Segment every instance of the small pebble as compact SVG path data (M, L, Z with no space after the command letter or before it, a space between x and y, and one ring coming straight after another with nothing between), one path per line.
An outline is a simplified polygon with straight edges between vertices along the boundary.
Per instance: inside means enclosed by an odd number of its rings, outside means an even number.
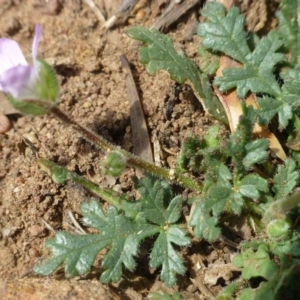
M5 133L10 130L12 126L11 122L6 115L0 114L0 133Z
M33 247L31 248L30 248L28 253L31 258L39 257L40 255L39 251L37 249Z
M33 225L30 229L30 234L35 237L40 237L44 236L45 232L45 228L41 226L37 225Z

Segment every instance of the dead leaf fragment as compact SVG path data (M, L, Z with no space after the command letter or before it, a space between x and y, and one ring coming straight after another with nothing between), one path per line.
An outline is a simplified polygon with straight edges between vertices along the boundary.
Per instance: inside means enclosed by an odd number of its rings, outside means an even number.
M229 122L231 132L235 131L239 122L240 117L243 115L240 101L235 90L231 90L226 93L222 93L215 85L214 90L216 94L221 102L226 112ZM286 155L281 145L275 135L271 132L269 130L267 126L262 126L256 123L253 130L254 137L264 138L268 139L270 144L270 149L276 156L282 160L286 160ZM227 68L238 67L242 66L238 62L226 56L221 56L220 62L220 66L216 74L219 78L223 76L223 70ZM245 101L247 106L253 106L253 108L258 108L257 98L254 94L250 94Z

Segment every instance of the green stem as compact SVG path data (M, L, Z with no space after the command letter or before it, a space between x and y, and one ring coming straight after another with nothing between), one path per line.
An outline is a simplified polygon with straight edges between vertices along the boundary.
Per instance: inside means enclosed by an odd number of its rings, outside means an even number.
M142 169L159 177L176 182L176 183L184 186L193 190L202 190L202 185L188 177L181 174L177 171L173 169L170 170L157 166L154 164L144 160L122 149L122 152L126 158L129 165L135 167ZM84 127L79 124L73 120L67 115L56 107L52 107L50 111L53 115L65 123L72 126L75 130L87 140L99 148L105 153L108 151L116 150L118 149L120 151L119 147L113 145L100 136L97 135L91 131Z
M126 215L134 218L138 212L135 207L136 206L135 202L130 201L128 197L125 195L108 188L102 188L88 180L69 170L47 159L43 158L39 158L38 162L41 167L45 171L51 176L54 182L61 184L65 183L66 180L71 180L77 183L86 188L95 195L103 199L110 204L114 206L118 209L124 210Z

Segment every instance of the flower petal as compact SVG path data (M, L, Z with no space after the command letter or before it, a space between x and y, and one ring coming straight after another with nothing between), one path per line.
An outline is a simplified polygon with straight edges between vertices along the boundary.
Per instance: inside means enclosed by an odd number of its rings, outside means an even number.
M0 86L2 91L10 94L15 98L20 100L25 99L34 99L38 98L36 87L37 82L38 78L38 72L34 67L27 65L28 66L20 65L15 67L11 68L2 74L0 81Z
M35 62L37 56L39 43L41 38L42 33L42 29L41 25L37 24L35 28L35 34L32 46L32 53L33 61Z
M17 42L14 41L10 39L5 38L1 38L0 41L0 76L6 71L13 67L20 65L28 65L28 64Z

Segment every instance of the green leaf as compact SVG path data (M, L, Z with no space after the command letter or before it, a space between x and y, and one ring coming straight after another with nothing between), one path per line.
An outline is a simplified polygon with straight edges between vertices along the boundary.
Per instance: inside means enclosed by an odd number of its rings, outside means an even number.
M140 49L140 60L142 63L147 65L147 71L153 75L159 70L166 70L170 75L173 80L181 84L187 81L191 82L199 101L203 102L204 107L218 120L222 121L224 123L228 123L224 109L219 100L213 94L210 83L206 75L201 73L197 66L183 53L177 53L169 36L161 34L156 30L151 30L141 27L134 27L126 30L130 37L141 41L148 46Z
M267 124L268 124L272 119L278 112L283 110L282 105L283 103L277 99L266 96L265 97L259 98L258 99L258 103L260 108L259 113L259 117L260 123ZM284 120L286 124L286 122L288 120Z
M268 156L267 149L269 145L269 141L266 139L257 139L259 140L249 142L245 147L246 153L247 153L243 160L243 165L244 165L246 169L248 169L252 166L257 163L260 163L266 160Z
M252 142L252 132L257 112L253 107L245 107L243 103L244 114L241 118L238 125L236 130L230 137L227 144L227 155L232 157L233 162L235 167L240 175L244 175L248 169L257 163L262 163L268 156L267 149L269 145L269 141L266 139L258 139Z
M268 181L261 177L257 176L259 175L252 174L250 174L246 176L240 181L240 185L252 185L259 191L263 192L267 192L268 190Z
M290 74L286 75L290 77L286 77L284 83L282 87L282 97L285 102L292 107L296 107L300 105L300 76L298 72L297 74L294 78L289 76L289 75Z
M275 298L274 297L274 284L270 284L269 282L262 282L259 287L255 290L250 288L246 288L240 293L236 299L239 300L255 300L262 299L260 300L267 299L277 299ZM273 281L270 282L273 283Z
M194 233L196 238L201 239L199 238L204 238L210 242L217 240L217 239L221 233L221 231L219 227L217 227L218 222L218 218L215 216L211 216L209 212L207 212L204 208L205 199L203 198L198 198L200 199L196 200L194 209L192 212L190 219L190 226L194 227Z
M260 106L260 111L259 113L260 121L265 124L268 124L275 115L278 112L279 122L282 128L286 128L288 124L289 120L293 119L293 110L300 105L300 82L299 67L298 65L293 69L288 70L284 76L284 83L282 87L282 92L280 96L276 99L266 96L257 100Z
M227 187L227 183L232 179L232 175L230 171L226 165L222 163L219 165L218 174L218 183L222 184L220 185L226 185Z
M245 98L248 92L259 93L265 93L276 96L280 95L280 88L278 83L273 74L273 69L275 65L284 59L284 56L275 52L281 47L282 43L278 38L265 37L260 40L253 52L245 58L246 61L241 68L228 68L223 71L223 77L216 78L214 82L223 92L227 91L232 88L236 87L238 97Z
M241 193L234 192L232 199L229 199L229 204L232 211L236 214L241 214L243 205L244 205L244 198Z
M266 93L272 95L280 95L280 87L272 72L275 65L283 60L285 56L275 52L282 46L282 42L276 34L272 33L260 40L257 44L253 52L251 52L248 46L244 29L244 16L240 14L239 8L234 7L230 9L227 14L224 7L221 4L212 2L214 3L208 3L202 13L210 22L200 24L198 28L198 35L203 36L202 46L208 49L222 52L243 64L243 66L236 68L228 68L223 71L223 77L216 78L214 82L219 88L223 92L236 87L238 97L245 98L249 91L256 93Z
M219 56L216 55L210 52L203 47L201 47L198 49L198 53L201 58L199 65L200 70L205 74L210 75L216 74L215 73L219 67L219 60L220 60Z
M184 231L174 226L172 226L165 231L162 231L159 235L155 243L150 255L150 263L151 267L156 268L162 265L161 277L164 282L169 286L173 286L176 282L175 273L184 274L186 269L184 266L182 258L178 255L174 248L173 249L172 243L176 244L180 246L188 246L190 243L190 239L186 235Z
M277 31L281 38L285 41L283 46L288 54L289 52L288 58L291 64L295 64L297 62L300 52L300 26L298 16L300 6L298 0L282 0L280 4L280 10L278 10L276 14L278 21L278 27Z
M260 194L256 188L254 187L256 186L250 185L241 185L239 189L239 192L244 196L252 199L256 199L259 198Z
M242 282L231 282L231 283L223 288L220 292L216 298L216 300L227 300L234 299L234 295L242 288L244 287L244 283Z
M110 151L105 157L101 163L101 173L106 176L107 175L115 177L120 177L124 170L125 170L127 161L126 158L120 149L115 149L117 150Z
M183 142L181 149L180 154L176 162L176 169L180 172L185 172L189 167L195 171L199 171L200 167L201 167L202 157L199 150L200 149L204 147L204 143L202 139L191 137L187 137Z
M135 267L134 257L137 253L139 242L147 236L151 236L158 232L157 228L149 224L135 224L130 219L123 215L118 214L116 208L112 207L108 209L107 214L104 213L98 201L93 200L92 202L82 204L82 211L85 215L83 221L88 225L102 232L99 234L74 236L66 232L61 232L57 233L55 238L48 241L46 245L52 250L52 257L45 264L35 268L35 272L45 275L52 273L60 264L65 263L65 270L72 278L78 274L84 274L89 271L99 251L109 246L112 247L103 261L102 265L105 270L101 276L101 280L106 283L112 281L117 282L121 277L123 264L128 269L132 271Z
M207 195L208 201L205 202L204 207L207 210L211 210L213 214L213 215L217 216L221 214L221 213L224 209L226 203L232 195L232 191L231 187L226 187L220 186L216 185L218 186L213 186L209 191Z
M142 206L142 210L141 214L148 220L155 224L162 225L174 223L179 219L182 213L182 196L177 196L172 199L173 195L172 191L169 184L163 180L159 180L155 177L150 175L145 177L138 181L134 178L135 186L141 195L141 199L139 200Z
M236 255L233 259L233 263L236 267L243 268L242 273L242 278L248 280L252 278L259 277L261 276L267 280L271 280L276 274L278 270L278 267L270 258L267 245L262 243L258 247L256 253L253 248L249 248L243 249L241 254Z
M166 292L162 291L157 291L159 292L150 292L148 296L149 300L180 300L182 299L179 292L174 292L172 296L170 295Z
M181 195L180 197L179 195L172 199L164 215L168 224L172 224L178 221L182 214L182 204L183 200Z
M280 165L276 174L274 177L274 185L272 190L275 192L275 199L283 198L291 193L297 184L297 183L299 179L299 172L296 168L296 164L294 160L290 158L289 158L285 161L285 165Z
M63 231L57 233L54 239L48 240L46 244L47 247L51 248L53 257L51 258L42 265L35 267L34 271L39 274L48 275L55 271L64 261L65 263L65 272L70 274L71 278L79 274L83 274L87 273L90 269L99 251L104 248L109 244L109 240L102 240L101 236L97 235L87 235L75 236Z
M225 53L232 58L246 64L245 57L250 54L250 50L247 44L245 31L244 30L244 16L240 14L239 8L235 7L231 8L226 15L226 9L222 4L215 2L210 2L202 9L202 15L208 19L210 23L201 23L198 27L197 34L203 38L202 45L206 48Z

